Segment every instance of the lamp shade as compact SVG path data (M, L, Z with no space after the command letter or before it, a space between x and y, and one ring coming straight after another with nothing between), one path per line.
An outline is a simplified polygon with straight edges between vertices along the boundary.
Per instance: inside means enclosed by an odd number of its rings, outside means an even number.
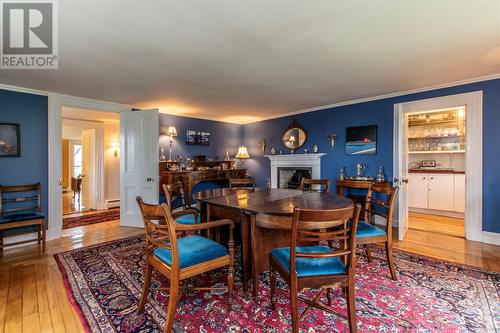
M169 126L166 132L166 135L169 136L177 136L177 132L175 127L173 126Z
M238 151L235 157L239 159L246 159L250 158L249 153L248 155L247 147L245 146L240 146L238 149Z

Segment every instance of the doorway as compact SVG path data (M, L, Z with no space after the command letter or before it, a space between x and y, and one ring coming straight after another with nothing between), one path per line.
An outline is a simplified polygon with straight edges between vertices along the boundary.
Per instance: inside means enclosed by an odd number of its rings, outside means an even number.
M120 163L119 144L120 140L119 133L120 124L119 113L108 112L63 106L61 114L62 118L62 216L62 229L75 228L91 224L100 223L119 219L120 191L119 176L120 172L119 167Z
M482 241L482 91L468 93L395 104L394 139L394 181L400 188L397 219L399 241L403 240L408 229L415 229L434 233L438 232L477 241Z
M466 129L467 109L463 106L441 110L425 110L405 114L405 125L403 137L407 137L408 161L407 169L408 177L408 202L409 216L408 225L410 229L439 233L465 238L464 218L465 208L465 155L467 134Z

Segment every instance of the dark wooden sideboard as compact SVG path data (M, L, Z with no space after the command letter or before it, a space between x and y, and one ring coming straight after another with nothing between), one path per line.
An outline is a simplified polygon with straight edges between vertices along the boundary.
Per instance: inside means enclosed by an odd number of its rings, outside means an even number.
M197 167L196 165L192 171L171 171L167 165L170 163L163 161L159 163L160 177L159 188L160 194L163 194L162 185L165 184L172 184L179 181L183 183L184 190L188 195L187 202L188 200L188 205L191 205L192 197L192 190L199 182L224 182L229 184L229 179L234 178L242 179L246 177L246 169L221 169L222 162L218 165L214 164L211 169L206 166Z

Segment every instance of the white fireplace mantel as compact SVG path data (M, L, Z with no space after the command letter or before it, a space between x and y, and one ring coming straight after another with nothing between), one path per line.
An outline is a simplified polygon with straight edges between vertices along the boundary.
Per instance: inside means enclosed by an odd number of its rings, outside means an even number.
M271 162L271 188L277 188L278 184L278 168L291 168L295 167L300 168L312 168L311 177L314 179L321 179L321 157L327 154L325 153L314 153L312 154L298 154L276 155L265 155Z

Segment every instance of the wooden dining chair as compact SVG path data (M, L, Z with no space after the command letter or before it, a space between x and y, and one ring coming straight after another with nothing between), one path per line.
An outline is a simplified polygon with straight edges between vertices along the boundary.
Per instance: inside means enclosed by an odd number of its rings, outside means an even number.
M290 288L290 297L292 324L292 332L299 333L299 323L313 307L345 317L337 313L319 301L322 294L326 291L329 306L331 306L331 300L330 289L340 287L344 288L347 302L348 316L347 316L351 332L357 332L357 324L355 308L355 267L356 231L360 209L360 205L331 210L315 210L295 208L293 216L290 247L273 249L269 255L270 267L271 303L273 311L276 307L276 277L275 270L281 275ZM320 289L319 293L311 300L299 297L298 292L305 288L311 288ZM305 243L314 244L324 241L339 241L340 249L334 249L325 245L319 245L299 246ZM298 313L298 299L309 305L299 318ZM318 229L329 229L340 225L341 229L321 233ZM345 265L340 258L345 258ZM347 223L350 219L352 223Z
M396 199L398 194L398 187L393 187L388 183L378 183L374 182L369 188L366 198L363 220L359 221L357 231L357 244L364 246L363 253L371 263L372 259L370 245L377 243L385 243L386 255L392 279L396 281L397 277L392 252L392 237L393 217ZM375 225L373 219L378 216L384 219L386 223L385 227L381 228Z
M146 233L146 268L142 295L137 309L137 313L143 312L149 293L153 268L169 279L169 297L164 332L171 332L175 316L177 303L184 289L180 290L181 281L200 274L227 266L228 273L227 277L228 305L231 310L233 299L234 244L233 237L234 222L228 219L220 220L193 225L189 225L178 223L174 220L169 208L166 204L157 205L145 204L140 196L136 198L140 209ZM222 226L230 226L228 248L210 239L199 236L188 236L177 239L177 234L188 231L204 230L221 227ZM205 287L188 288L194 290L222 290L227 288ZM161 224L157 222L165 220L166 224Z
M316 189L323 192L329 192L330 183L330 179L329 178L325 179L310 179L303 177L300 184L298 189L301 190L316 190ZM322 191L321 186L324 186Z
M179 223L186 224L197 224L201 222L201 215L198 209L194 207L190 207L186 202L185 198L185 194L182 183L180 181L172 184L161 184L166 198L166 202L167 206L172 214L173 218ZM176 200L180 200L182 204L178 207L174 207L172 203ZM180 210L176 210L177 208L181 208Z
M232 189L255 189L255 179L253 178L247 178L237 179L231 178L229 181L229 188Z

